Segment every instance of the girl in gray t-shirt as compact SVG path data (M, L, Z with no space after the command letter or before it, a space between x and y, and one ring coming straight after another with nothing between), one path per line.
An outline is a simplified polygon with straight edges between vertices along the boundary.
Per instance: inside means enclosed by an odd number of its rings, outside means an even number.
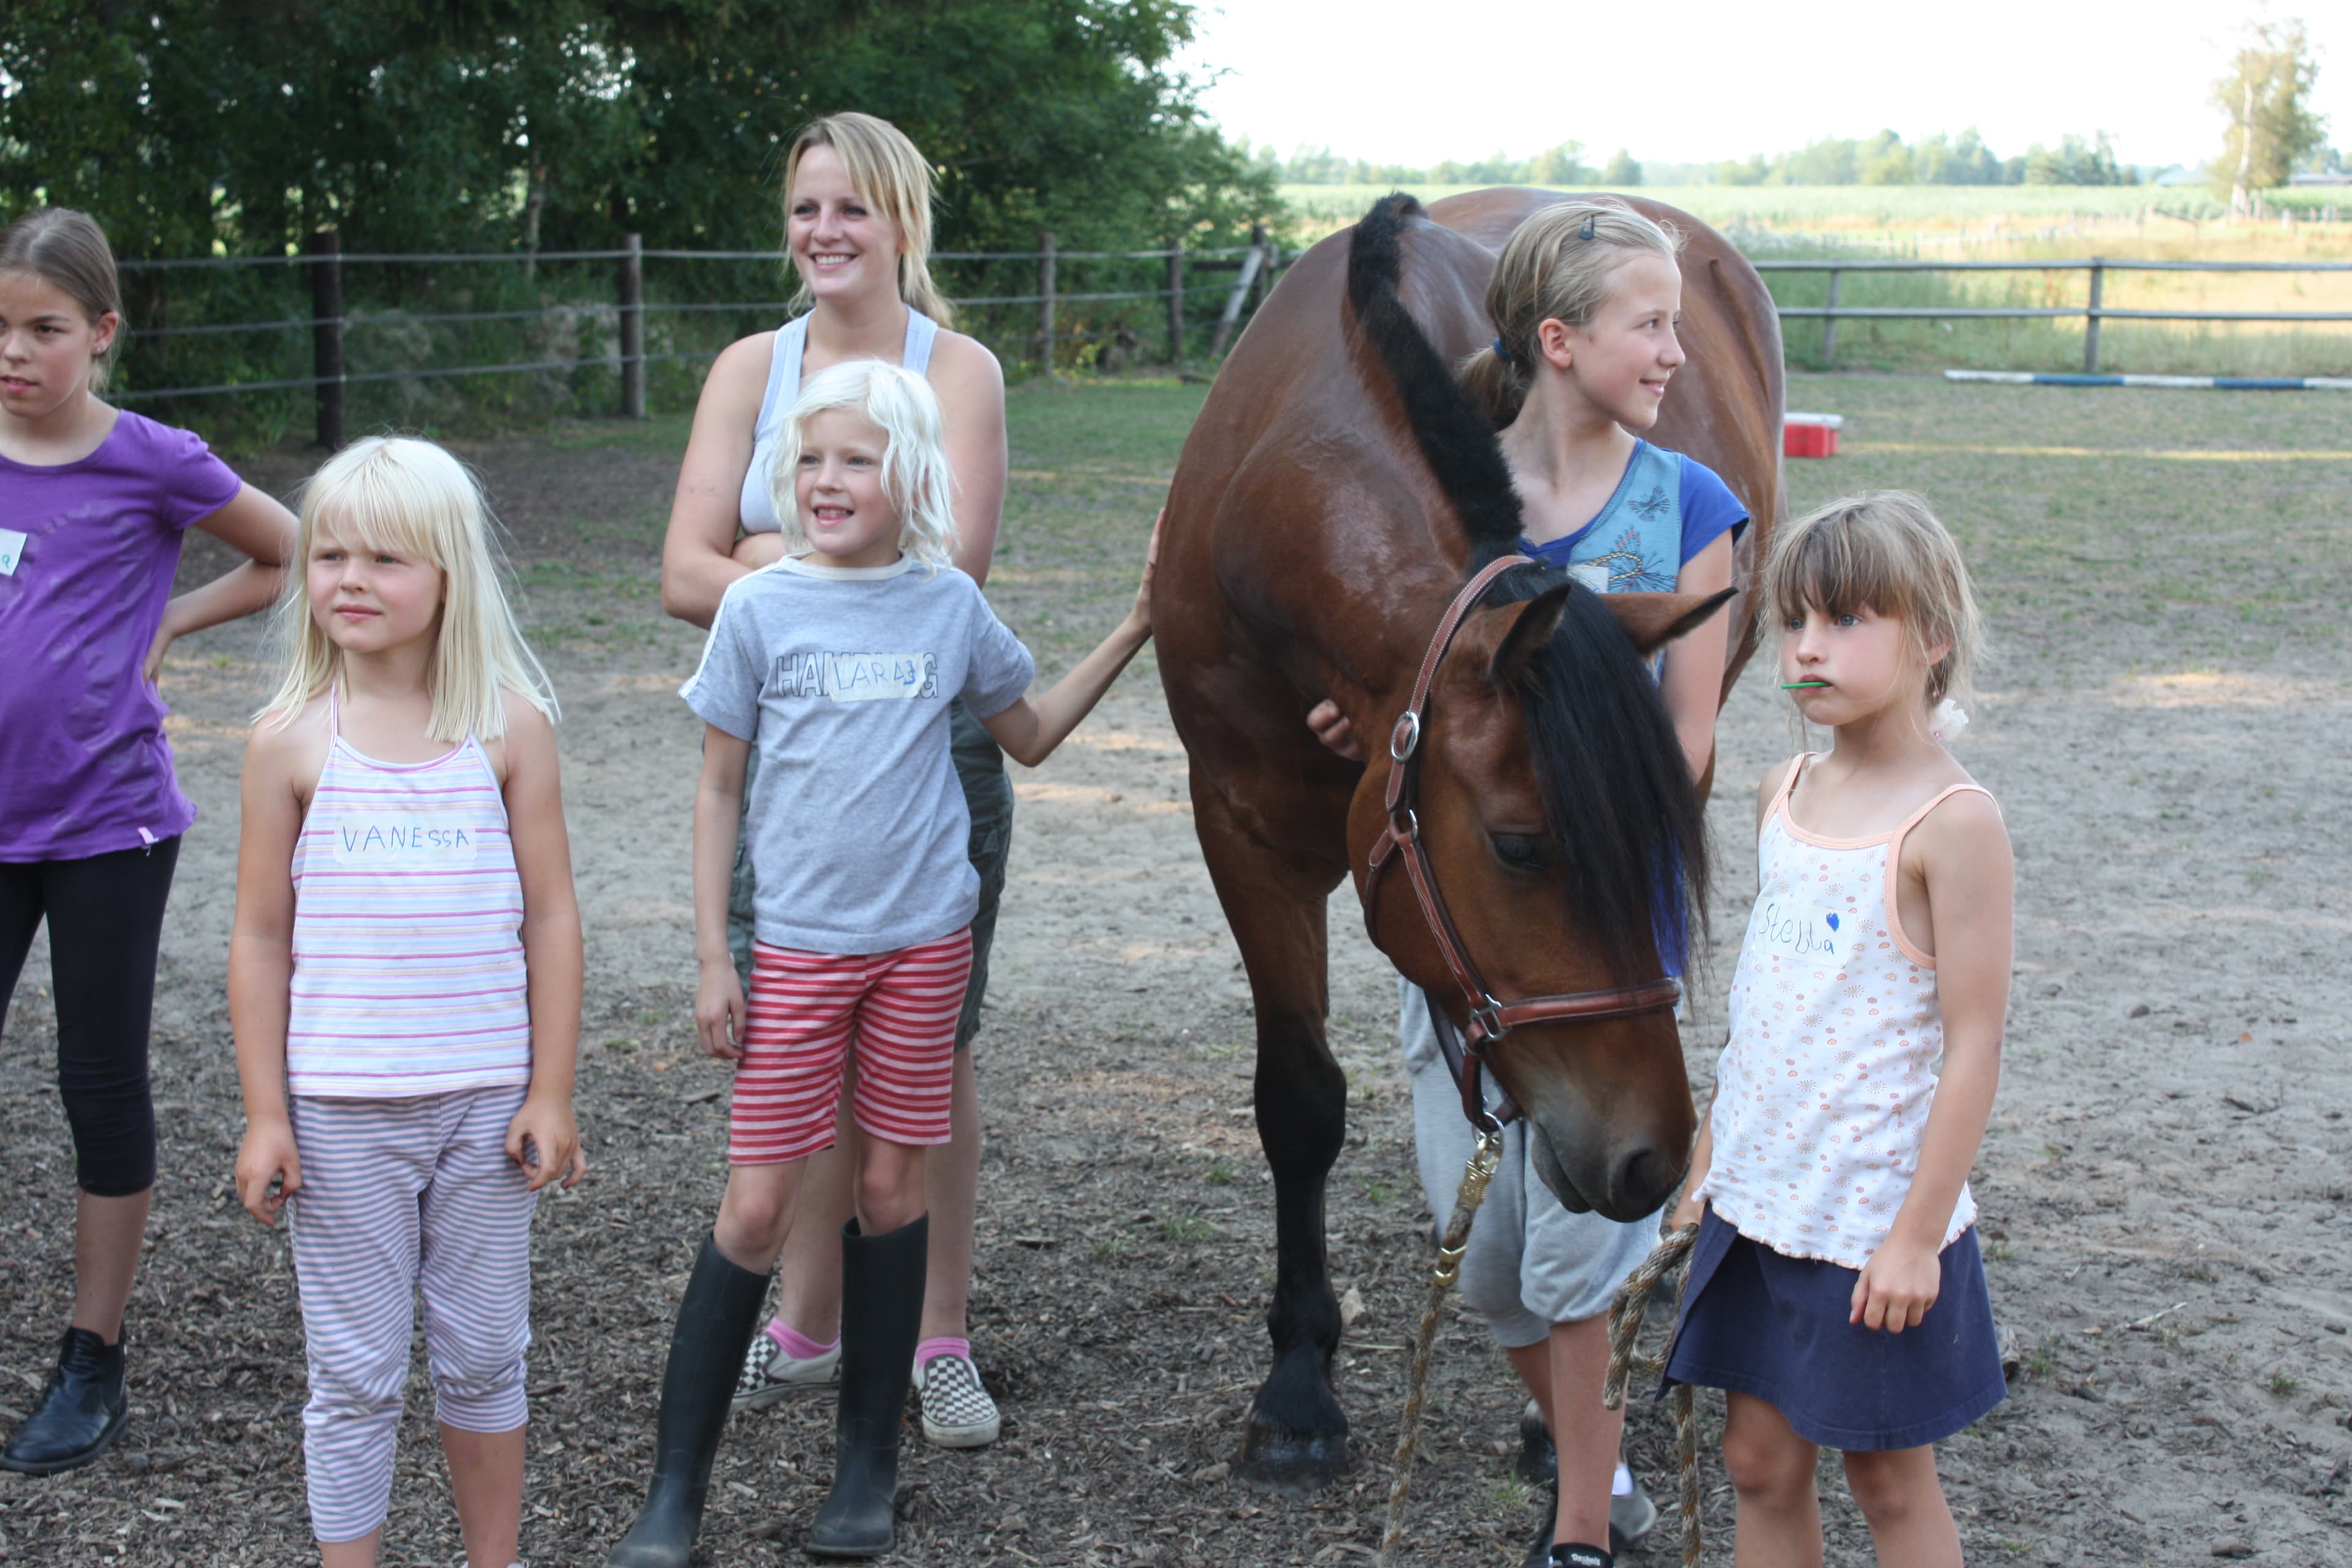
M712 1458L808 1157L829 1146L847 1055L856 1051L857 1215L844 1228L842 1353L835 1484L807 1542L819 1554L877 1556L891 1543L898 1431L916 1347L926 1275L925 1148L947 1142L953 1036L969 972L978 883L966 852L969 821L950 757L949 703L960 696L1006 752L1028 767L1041 763L1091 710L1150 635L1150 563L1132 609L1114 632L1046 693L1025 699L1034 663L968 577L948 563L955 534L938 403L922 377L874 360L840 364L812 379L789 413L770 482L787 555L729 586L684 699L707 725L693 834L698 1033L709 1054L736 1062L727 1191L682 1300L666 1375L649 1503L609 1561L622 1567L685 1562L698 1528ZM727 903L740 818L756 874L755 953L748 999L727 947ZM761 759L744 811L746 762L755 746Z

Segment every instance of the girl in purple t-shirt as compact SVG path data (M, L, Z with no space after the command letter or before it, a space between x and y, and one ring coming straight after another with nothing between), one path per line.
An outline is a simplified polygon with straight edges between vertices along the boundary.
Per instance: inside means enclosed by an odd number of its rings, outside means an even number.
M268 606L292 547L293 519L278 502L244 484L194 436L115 408L98 397L121 325L113 255L100 227L81 213L51 207L26 215L0 233L0 1012L13 990L37 926L48 921L62 1097L75 1144L78 1193L75 1304L58 1364L37 1407L0 1448L0 1468L44 1475L89 1463L118 1436L127 1416L121 1329L154 1184L156 1141L147 1060L154 969L178 841L195 812L177 785L155 681L173 638ZM184 533L193 523L251 558L207 585L171 598Z

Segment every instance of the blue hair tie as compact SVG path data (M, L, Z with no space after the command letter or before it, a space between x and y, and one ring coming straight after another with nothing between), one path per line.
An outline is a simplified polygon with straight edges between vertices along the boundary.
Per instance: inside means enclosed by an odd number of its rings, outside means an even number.
M1512 355L1499 335L1492 340L1492 347L1495 353L1507 363L1512 362Z

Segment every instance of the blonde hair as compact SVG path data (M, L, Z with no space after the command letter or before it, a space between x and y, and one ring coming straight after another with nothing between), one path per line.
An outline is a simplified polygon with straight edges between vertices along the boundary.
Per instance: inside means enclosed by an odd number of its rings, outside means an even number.
M43 207L18 217L0 234L0 269L30 274L71 297L82 309L89 324L95 329L110 312L117 318L116 331L106 351L93 357L89 384L92 393L103 393L127 333L115 258L101 227L85 213L68 207Z
M1832 616L1864 610L1903 621L1927 671L1926 700L1931 706L1948 698L1964 702L1971 696L1973 669L1985 654L1985 632L1958 546L1920 496L1906 491L1888 490L1832 501L1781 528L1775 535L1762 574L1762 598L1781 626L1813 607ZM1943 658L1927 664L1927 650L1938 641L1948 646Z
M893 222L900 243L896 279L900 300L944 327L952 324L953 309L931 278L929 263L932 241L931 203L935 193L935 174L909 139L891 122L862 112L847 111L814 120L798 132L786 157L782 192L788 223L794 182L803 155L811 147L830 146L840 158L853 190ZM792 300L794 306L812 305L814 297L803 278Z
M426 733L436 741L495 740L506 731L505 692L516 692L551 719L559 712L551 684L518 627L504 588L492 538L493 520L476 478L454 456L432 442L401 437L364 437L329 459L305 485L296 549L279 608L289 646L287 671L276 694L256 716L257 721L289 722L342 676L342 653L316 621L307 589L307 567L322 529L349 547L415 555L440 570L445 579L436 644L425 675L432 708Z
M1497 428L1512 424L1522 407L1541 354L1537 329L1549 318L1580 329L1591 322L1607 299L1612 275L1623 263L1644 253L1677 261L1683 236L1612 198L1569 200L1539 210L1522 222L1507 241L1487 287L1484 306L1496 334L1496 343L1472 355L1460 368L1463 382Z
M941 412L935 394L922 376L878 360L855 360L833 366L809 381L785 417L770 478L771 493L787 553L811 548L797 510L796 477L807 422L820 412L853 408L885 433L882 489L899 519L899 547L907 553L935 567L950 563L958 537L952 510L953 475L943 446Z

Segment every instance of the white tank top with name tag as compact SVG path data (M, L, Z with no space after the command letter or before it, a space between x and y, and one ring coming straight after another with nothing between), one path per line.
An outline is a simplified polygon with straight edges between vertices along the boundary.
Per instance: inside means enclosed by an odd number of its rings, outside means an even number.
M1888 834L1848 840L1811 835L1790 820L1787 805L1812 754L1797 759L1759 831L1759 888L1728 996L1730 1037L1721 1058L1710 1121L1713 1159L1697 1193L1739 1233L1788 1257L1822 1259L1859 1270L1883 1242L1911 1185L1942 1058L1943 1037L1934 961L1904 937L1897 910L1898 862L1904 839L1933 809L1958 793L1990 794L1971 784L1946 788ZM1975 1221L1975 1204L1964 1183L1942 1239L1947 1246Z
M800 394L809 317L804 314L782 326L776 333L770 372L755 427L755 444L739 500L740 523L744 533L781 531L781 521L773 501L770 484L784 416ZM900 366L918 375L925 375L939 328L936 321L909 307Z
M289 1093L320 1098L404 1098L530 1082L531 1064L527 973L520 932L524 905L501 789L485 751L472 735L441 758L413 764L384 763L361 753L339 733L339 692L330 691L330 751L295 847L291 868L295 897L287 1059Z

